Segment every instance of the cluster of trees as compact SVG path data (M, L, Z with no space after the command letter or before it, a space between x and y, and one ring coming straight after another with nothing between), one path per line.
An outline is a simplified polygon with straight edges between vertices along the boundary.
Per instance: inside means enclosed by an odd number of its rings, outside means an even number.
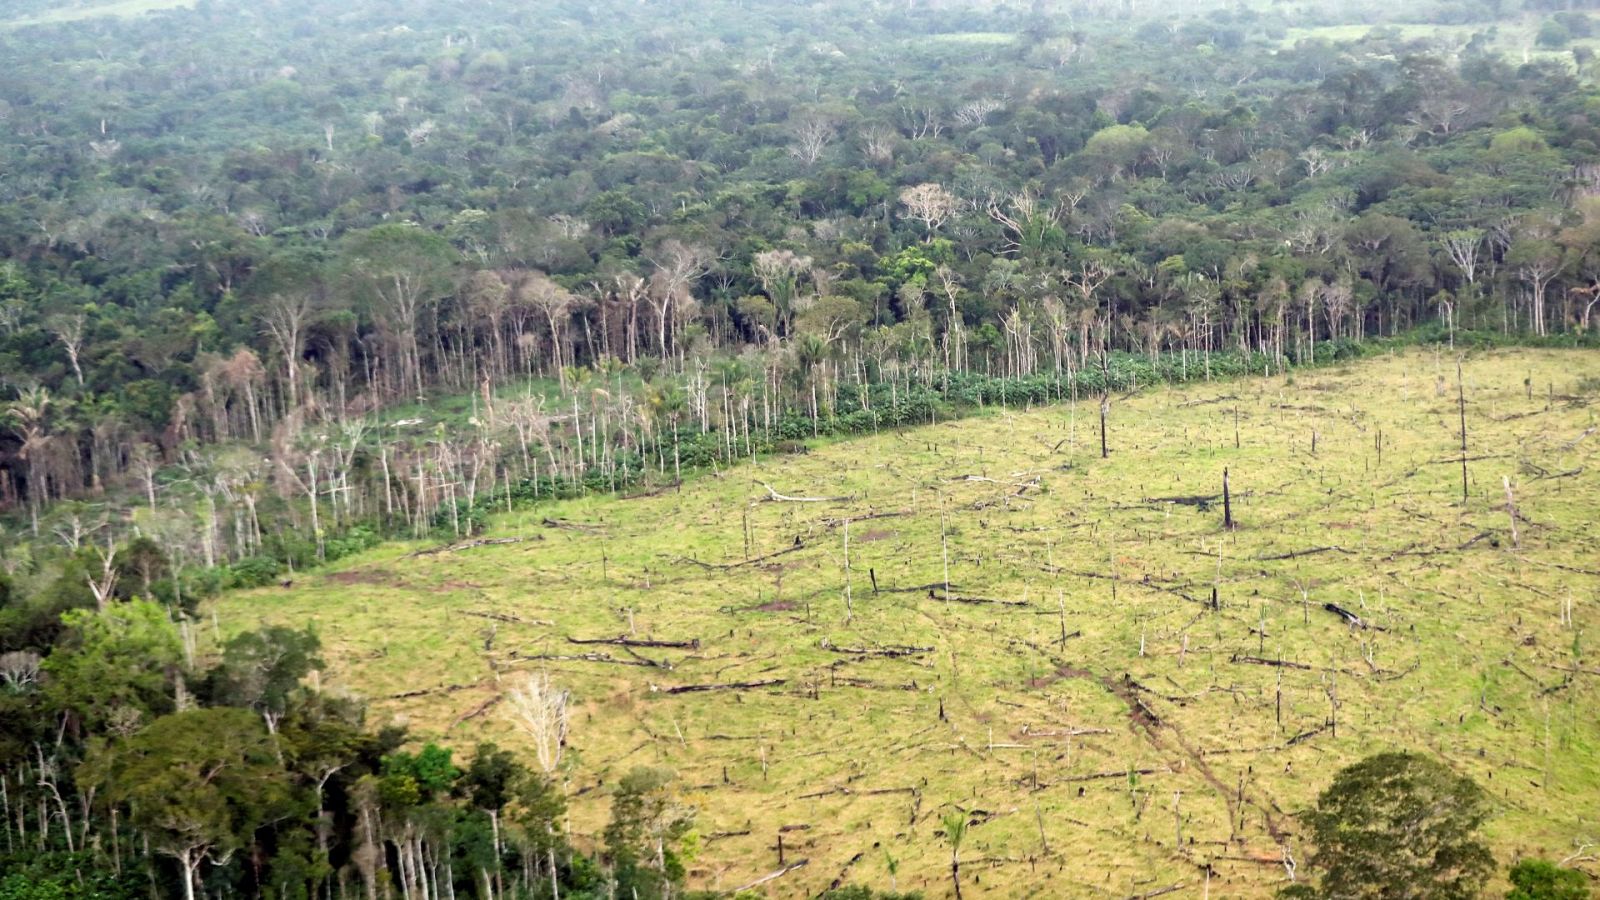
M196 660L190 623L177 626L162 605L136 599L67 612L55 641L39 650L10 650L0 655L0 893L7 900L223 896L301 898L358 896L434 900L445 897L666 897L677 893L692 846L693 812L675 800L670 771L642 767L612 785L612 819L588 856L569 845L560 746L564 742L565 696L535 678L520 695L532 703L556 698L534 739L555 746L532 766L491 744L480 744L466 760L431 742L415 749L402 726L370 727L361 703L314 690L305 679L321 665L314 633L273 626L231 638L215 660ZM0 645L13 645L21 636L0 627Z
M257 9L210 2L153 17L0 33L10 66L0 80L0 510L27 537L110 556L102 523L161 542L174 569L244 563L250 577L361 546L377 533L469 530L490 501L625 484L821 432L931 420L942 402L984 399L981 379L1010 379L1005 396L1103 390L1139 358L1154 377L1246 369L1316 360L1346 344L1419 326L1571 338L1591 331L1600 300L1600 107L1580 59L1511 64L1491 36L1501 9L1451 2L1413 10L1413 17L1484 25L1454 46L1378 29L1354 44L1283 40L1287 24L1381 21L1378 7L1196 8L1183 20L1111 6L732 3L476 5L285 0ZM473 398L458 427L422 429L394 409L441 394ZM5 564L26 575L50 556L36 552ZM1587 13L1563 9L1559 20L1580 29Z

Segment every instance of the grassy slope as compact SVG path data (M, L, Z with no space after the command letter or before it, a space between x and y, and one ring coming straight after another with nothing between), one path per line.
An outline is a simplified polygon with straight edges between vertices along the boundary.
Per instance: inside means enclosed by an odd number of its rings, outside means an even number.
M214 605L226 632L268 621L318 624L329 647L327 681L375 699L379 709L466 750L481 739L520 743L503 705L457 724L534 665L576 692L572 733L574 831L593 834L605 818L604 786L635 764L677 768L706 840L693 870L701 885L731 888L776 868L775 833L783 825L788 856L811 864L767 886L776 897L818 891L837 877L886 885L885 849L902 859L899 886L948 894L948 855L936 821L953 804L973 813L964 869L991 895L1124 896L1184 882L1180 896L1200 896L1208 860L1217 896L1265 896L1285 879L1278 838L1339 765L1388 747L1433 751L1500 798L1490 833L1502 861L1521 851L1555 854L1600 830L1599 661L1584 648L1573 672L1575 635L1600 633L1599 433L1567 445L1596 424L1599 394L1571 400L1580 378L1600 376L1600 355L1578 352L1495 352L1467 360L1472 498L1460 505L1453 366L1419 350L1335 370L1153 392L1114 404L1110 461L1098 459L1094 403L1010 412L842 443L696 480L677 492L630 500L584 499L500 518L492 534L525 541L409 559L398 545L299 579L294 587L231 595ZM568 646L564 637L616 635L631 628L644 637L702 640L699 651L641 650L674 670L514 657L622 649ZM940 510L945 512L953 593L1028 602L1027 608L934 602L914 586L943 581ZM1220 512L1145 499L1213 493L1230 466L1240 531L1223 533ZM656 686L778 678L784 685L756 691L665 695ZM937 648L915 658L855 660L823 647L903 644ZM850 527L854 621L842 601L843 517L878 515ZM1319 606L1328 601L1362 612L1385 630L1355 631ZM1515 485L1523 546L1511 548L1502 475ZM787 494L852 498L820 503L767 503L760 480ZM1310 668L1284 669L1229 661L1237 654L1287 659ZM686 560L723 564L794 547L762 564L715 570ZM405 700L382 699L403 690L466 684L468 688ZM467 612L493 611L556 624L494 624ZM1160 770L1141 777L1074 778L1132 768ZM1573 600L1576 629L1557 623L1563 598ZM1339 701L1337 734L1325 728L1332 694ZM1221 610L1202 604L1216 586Z

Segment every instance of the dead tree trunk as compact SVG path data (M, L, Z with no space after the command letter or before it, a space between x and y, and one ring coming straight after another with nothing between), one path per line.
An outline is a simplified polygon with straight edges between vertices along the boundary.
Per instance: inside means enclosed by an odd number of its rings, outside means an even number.
M1109 400L1109 394L1102 395L1100 406L1100 432L1101 454L1103 459L1108 457L1107 434L1107 419L1110 407Z
M1462 500L1464 507L1468 501L1467 434L1465 415L1464 386L1461 362L1458 358L1457 364L1458 374L1458 406L1460 425L1460 433L1462 460Z
M1235 525L1231 510L1231 496L1229 478L1229 469L1225 467L1223 475L1224 526L1226 530L1233 530Z

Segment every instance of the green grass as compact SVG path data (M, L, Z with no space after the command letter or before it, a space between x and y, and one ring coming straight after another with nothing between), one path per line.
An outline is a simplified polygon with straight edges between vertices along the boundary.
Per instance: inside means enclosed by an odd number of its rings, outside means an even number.
M811 863L767 886L775 896L815 893L837 878L887 886L884 849L902 859L899 887L948 895L948 857L938 818L958 806L974 819L963 853L969 889L987 896L1130 896L1182 882L1199 897L1204 863L1214 866L1213 896L1266 897L1284 883L1283 846L1307 859L1292 818L1343 764L1392 747L1430 752L1477 780L1497 798L1489 836L1503 864L1519 853L1558 856L1600 831L1600 658L1592 646L1600 635L1600 440L1594 352L1495 351L1465 361L1471 485L1462 505L1453 360L1431 351L1411 351L1335 369L1153 391L1112 404L1109 461L1099 458L1096 403L990 413L953 423L837 443L695 479L679 490L631 499L589 497L498 517L489 535L520 541L412 557L424 545L391 545L275 588L227 595L213 605L225 634L266 622L318 624L330 664L322 683L372 699L377 719L404 718L418 735L467 749L480 740L522 744L500 694L536 666L576 694L568 784L576 840L589 841L607 816L606 786L635 764L671 765L701 818L695 884L729 889L777 868L776 835L786 825L786 859ZM673 669L527 657L595 652L635 662L620 646L568 644L567 639L628 634L700 642L698 650L638 649ZM1223 531L1220 511L1159 499L1215 493L1229 468L1239 529ZM946 558L952 594L1027 603L1023 606L935 602L921 586L944 583ZM782 680L757 690L667 695L669 686ZM829 647L932 647L918 656L857 658ZM1358 612L1376 627L1356 630L1322 607L1328 601ZM844 519L849 525L853 619L844 603ZM1515 490L1520 546L1512 546L1503 476ZM836 498L821 502L769 502L762 482L789 496ZM1263 666L1238 657L1289 661L1305 668ZM1558 621L1570 598L1574 624Z
M107 16L130 17L156 11L192 6L195 0L81 0L81 2L63 5L50 11L10 18L0 16L0 27L18 27L43 24L55 24Z

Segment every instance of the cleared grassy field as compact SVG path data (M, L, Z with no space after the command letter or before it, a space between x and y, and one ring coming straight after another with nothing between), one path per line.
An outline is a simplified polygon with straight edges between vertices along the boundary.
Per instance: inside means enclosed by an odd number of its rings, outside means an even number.
M1577 352L1492 352L1465 360L1470 497L1463 505L1454 359L1421 350L1338 369L1150 392L1112 403L1109 460L1100 459L1096 402L1007 412L837 444L722 472L649 497L571 501L499 518L489 537L515 541L412 556L422 545L388 547L279 588L229 595L214 605L225 632L269 622L318 624L331 666L322 681L372 699L376 708L466 752L479 740L522 743L498 697L526 671L543 670L576 694L569 787L579 841L605 822L607 786L633 765L670 765L700 816L695 883L729 890L777 869L780 831L787 863L810 862L761 888L774 896L810 895L837 881L889 886L888 856L900 860L898 887L949 895L948 856L938 817L958 807L973 821L963 853L968 889L984 896L1130 897L1181 884L1169 896L1267 897L1307 855L1292 817L1344 764L1385 748L1432 752L1499 798L1489 832L1502 864L1519 852L1564 856L1577 840L1600 838L1600 654L1590 647L1600 621L1600 355ZM618 636L699 643L692 650L568 642ZM1217 494L1229 469L1237 530L1225 531ZM742 683L760 687L671 694L672 687ZM1323 606L1332 603L1361 618L1360 627Z
M64 4L45 12L15 16L0 13L0 27L16 27L67 22L108 16L129 17L155 11L193 6L194 0L105 0L101 2L86 0L86 2Z

